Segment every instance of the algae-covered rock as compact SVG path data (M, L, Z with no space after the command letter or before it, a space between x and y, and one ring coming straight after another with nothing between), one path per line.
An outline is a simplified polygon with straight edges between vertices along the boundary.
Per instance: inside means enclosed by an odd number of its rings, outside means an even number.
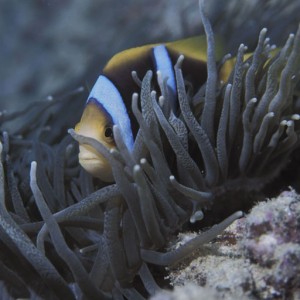
M204 247L198 251L194 260L187 261L171 270L169 277L175 287L174 294L178 295L178 287L188 285L192 283L200 286L197 291L201 295L203 288L215 293L213 299L242 299L242 296L246 299L298 299L300 284L300 246L299 242L300 230L300 196L293 190L282 192L278 197L257 204L246 217L236 221L213 243ZM181 299L173 297L165 299ZM184 290L190 288L185 286Z

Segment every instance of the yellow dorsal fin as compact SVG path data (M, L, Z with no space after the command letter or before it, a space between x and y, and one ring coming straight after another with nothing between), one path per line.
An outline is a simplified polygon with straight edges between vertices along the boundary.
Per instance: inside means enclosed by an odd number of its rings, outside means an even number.
M198 60L205 61L207 60L207 53L206 55L207 47L206 36L202 35L204 36L195 36L188 38L171 42L166 43L167 48L171 49L177 52L182 54L187 57ZM216 37L215 40L216 59L217 61L221 59L224 53L223 52L223 48L222 43L220 38Z
M194 36L192 37L171 42L150 44L125 50L118 53L112 57L105 67L103 71L109 70L113 70L117 68L126 62L126 65L130 65L130 63L147 56L149 50L157 45L164 44L169 49L179 54L183 54L186 58L190 58L202 61L206 61L206 50L207 46L206 40L206 36ZM216 59L217 61L221 59L223 55L223 50L222 43L220 38L216 37Z

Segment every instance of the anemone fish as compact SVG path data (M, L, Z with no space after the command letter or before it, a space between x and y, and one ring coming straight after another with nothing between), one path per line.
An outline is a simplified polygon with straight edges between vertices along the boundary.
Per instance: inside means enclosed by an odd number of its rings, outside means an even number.
M121 131L122 137L129 151L132 151L135 136L137 131L137 124L131 112L131 107L132 94L139 91L139 88L132 77L132 71L136 71L138 75L142 78L148 70L152 70L154 74L160 72L162 80L166 80L168 90L173 100L171 104L172 110L176 111L177 104L175 76L173 68L180 54L184 55L184 61L182 69L185 78L191 83L194 88L200 87L206 80L207 76L206 57L206 50L207 48L205 36L198 36L163 44L152 44L134 48L123 51L112 57L104 68L102 73L98 78L89 95L80 122L75 126L75 131L81 135L94 138L109 149L115 148L116 146L113 135L113 125L117 125ZM99 153L89 145L80 144L79 161L83 168L94 176L106 182L113 182L112 170L107 160ZM216 60L220 60L222 55L221 42L217 40ZM228 72L223 66L219 76L222 80L227 76Z

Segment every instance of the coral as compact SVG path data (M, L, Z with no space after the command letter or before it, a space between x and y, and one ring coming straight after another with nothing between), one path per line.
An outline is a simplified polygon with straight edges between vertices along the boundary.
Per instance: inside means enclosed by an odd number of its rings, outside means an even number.
M245 228L245 236L241 242L241 246L244 256L250 259L251 262L263 267L267 270L263 278L267 285L273 288L272 295L279 297L286 297L299 288L300 276L299 278L300 270L300 196L292 190L283 192L276 200L263 202L254 207L251 212L246 221Z
M167 291L163 291L152 297L151 296L151 300L195 300L216 299L221 299L222 298L217 298L218 294L213 290L208 288L204 288L191 283L188 284L182 287L178 286L175 287L173 292Z
M228 228L215 242L200 249L192 261L187 259L179 268L171 269L169 277L174 286L182 286L191 282L200 286L218 292L214 299L258 299L298 299L300 287L300 246L299 242L300 226L300 196L293 190L282 192L278 197L257 204L245 218L238 220Z
M245 240L243 244L244 250L251 261L254 261L263 266L264 265L272 264L272 260L279 245L286 243L300 243L300 222L299 217L300 213L299 196L295 195L295 191L286 191L279 196L276 202L273 201L263 202L254 207L247 219Z

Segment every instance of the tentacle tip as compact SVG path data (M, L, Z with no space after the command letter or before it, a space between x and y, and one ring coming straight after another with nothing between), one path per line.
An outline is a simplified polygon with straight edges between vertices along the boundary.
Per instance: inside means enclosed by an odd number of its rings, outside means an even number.
M275 114L274 112L270 112L266 115L270 118L272 118L276 115Z
M155 90L152 90L150 94L151 94L152 97L155 97L157 93Z
M36 175L37 163L36 161L32 161L31 163L30 174L30 180L32 181L36 181Z
M159 101L161 102L165 100L163 99L165 99L163 95L162 95L160 96L159 97Z
M176 180L174 175L170 175L169 178L169 179L171 182L172 183Z
M139 173L141 170L141 166L139 164L135 164L137 165L134 165L133 170L134 173Z
M72 128L68 129L67 131L72 137L76 134L74 129Z
M266 34L267 30L268 31L266 27L264 27L261 31L260 33L262 34Z
M202 210L199 210L195 212L190 218L190 223L192 223L192 224L203 219L204 218L204 214L203 214Z
M85 90L84 86L80 86L79 88L78 86L77 92L83 92Z
M52 95L48 95L46 98L46 100L50 102L54 100L54 97Z
M146 158L141 158L140 161L141 164L143 165L147 163L147 162Z
M147 73L148 74L149 74L151 78L153 74L153 71L152 70L148 70Z
M160 108L161 107L162 108L163 107L165 102L165 98L162 96L160 96L158 100Z
M287 124L287 120L282 120L280 123L281 126L286 126Z
M237 211L235 214L237 219L244 217L245 217L246 214L242 211Z
M184 55L181 54L178 58L178 59L175 65L177 68L181 68L184 58Z
M113 134L115 137L119 135L120 135L120 130L118 125L114 124L112 128L113 130Z
M270 41L270 37L266 37L265 40L265 44L268 44Z

